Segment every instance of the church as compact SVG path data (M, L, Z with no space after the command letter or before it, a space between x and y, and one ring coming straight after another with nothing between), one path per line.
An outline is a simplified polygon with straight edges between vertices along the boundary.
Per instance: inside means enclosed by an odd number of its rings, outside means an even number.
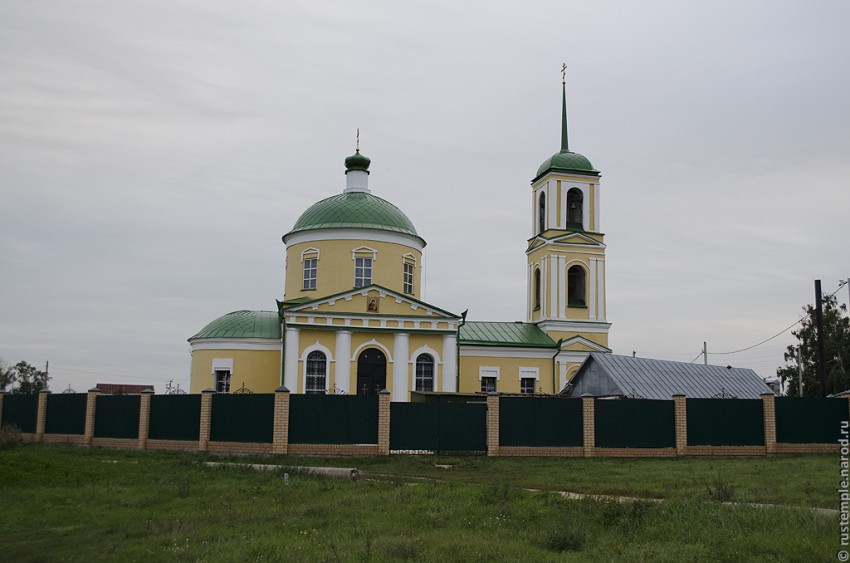
M609 353L605 287L605 248L601 226L601 175L586 157L569 149L565 88L562 80L561 149L545 160L533 175L528 202L531 229L527 247L526 321L477 322L421 299L423 250L427 243L402 210L369 189L370 159L360 153L359 142L354 154L345 159L345 184L342 191L310 206L282 238L286 251L285 293L273 311L235 311L215 319L188 340L191 348L191 394L211 387L220 393L269 393L284 385L291 393L370 394L386 389L396 403L410 401L413 393L476 393L553 394L563 390L590 353Z

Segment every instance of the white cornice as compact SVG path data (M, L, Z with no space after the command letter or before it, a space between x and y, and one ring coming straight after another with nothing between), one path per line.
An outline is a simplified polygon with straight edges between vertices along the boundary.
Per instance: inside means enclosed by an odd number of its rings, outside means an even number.
M529 359L551 359L553 356L553 349L533 349L517 347L474 346L466 345L460 345L460 352L461 358L470 357L520 358Z
M262 339L214 338L212 339L200 339L189 342L192 351L199 350L263 350L280 351L282 346L282 341L279 339Z
M538 328L547 333L551 331L560 332L597 333L608 333L611 325L611 323L589 321L547 320L537 324Z
M384 242L398 244L414 248L421 252L425 246L424 241L417 237L400 233L395 233L387 231L346 228L339 229L311 230L295 233L284 237L284 241L287 246L309 242L336 240L356 240Z

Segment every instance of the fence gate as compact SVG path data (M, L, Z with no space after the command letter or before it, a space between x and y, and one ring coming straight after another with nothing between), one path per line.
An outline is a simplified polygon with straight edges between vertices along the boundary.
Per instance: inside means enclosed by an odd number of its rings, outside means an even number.
M390 450L410 450L482 452L487 450L487 438L486 419L487 407L485 403L391 403Z

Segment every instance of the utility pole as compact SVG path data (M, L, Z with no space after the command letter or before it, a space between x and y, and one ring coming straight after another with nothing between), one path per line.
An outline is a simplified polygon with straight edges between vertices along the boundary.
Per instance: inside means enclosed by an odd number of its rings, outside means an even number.
M817 353L817 372L820 389L820 396L825 398L826 394L825 365L825 358L823 331L823 312L822 297L821 280L815 280L816 321Z
M707 355L707 344L704 340L703 347L703 349L704 365L708 366Z

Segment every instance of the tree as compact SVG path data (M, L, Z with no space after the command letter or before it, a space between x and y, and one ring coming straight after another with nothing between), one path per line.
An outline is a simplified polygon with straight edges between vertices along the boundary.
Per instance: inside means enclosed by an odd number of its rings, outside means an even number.
M11 382L17 382L17 387L11 391L16 394L32 394L37 393L47 388L49 377L47 372L39 370L25 361L21 361L11 368L8 368L11 373Z
M850 389L850 320L847 316L847 305L838 305L835 295L823 297L823 326L826 393L830 394ZM816 365L817 359L816 314L814 305L807 305L804 309L805 314L800 328L791 333L797 339L802 351L800 355L796 345L788 347L784 355L786 365L777 369L777 375L785 385L788 396L800 396L798 380L798 355L802 361L803 373L803 396L819 396L820 388Z
M15 380L15 376L14 369L5 364L0 358L0 391L6 391L7 387L11 387Z

